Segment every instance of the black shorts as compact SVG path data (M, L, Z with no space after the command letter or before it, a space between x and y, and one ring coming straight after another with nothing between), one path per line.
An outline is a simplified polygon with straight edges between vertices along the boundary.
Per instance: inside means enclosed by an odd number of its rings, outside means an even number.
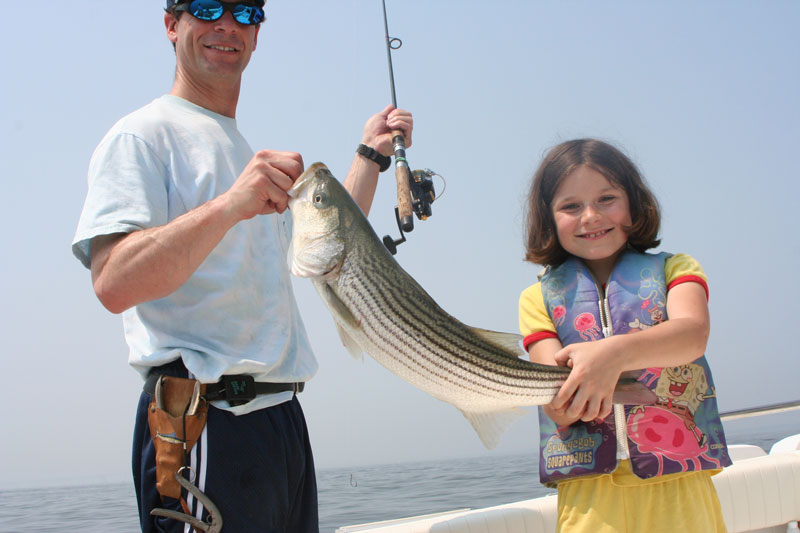
M316 479L310 443L302 409L295 395L291 401L240 416L209 406L207 426L191 453L191 466L197 487L219 508L223 521L222 532L249 533L317 533L319 529ZM177 520L150 516L150 510L158 507L182 511L179 500L168 498L162 499L155 488L155 452L151 439L147 416L151 396L143 392L139 401L133 443L133 475L143 533L168 532L192 532L192 528ZM199 502L184 490L184 497L193 514L208 521L208 513ZM163 373L185 377L185 371L172 372L171 368Z

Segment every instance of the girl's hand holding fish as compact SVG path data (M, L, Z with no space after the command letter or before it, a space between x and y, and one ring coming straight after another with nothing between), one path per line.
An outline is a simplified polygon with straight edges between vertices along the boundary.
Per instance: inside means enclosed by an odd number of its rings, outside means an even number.
M572 371L564 384L549 406L556 412L564 411L567 418L589 422L598 418L604 418L610 414L613 408L612 398L615 386L620 377L622 370L617 351L607 341L612 339L603 339L595 342L571 344L558 351L554 356L557 365L571 367Z
M567 427L580 420L580 416L572 416L567 414L567 410L569 406L569 402L560 408L554 408L552 404L553 403L542 406L542 408L546 415L560 427Z

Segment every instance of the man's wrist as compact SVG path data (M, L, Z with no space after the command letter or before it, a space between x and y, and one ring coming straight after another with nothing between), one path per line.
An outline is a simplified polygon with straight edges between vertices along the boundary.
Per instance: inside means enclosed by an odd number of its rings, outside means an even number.
M377 151L370 147L364 144L359 144L356 151L360 155L374 162L379 165L379 171L382 172L388 169L391 165L391 157L382 155Z

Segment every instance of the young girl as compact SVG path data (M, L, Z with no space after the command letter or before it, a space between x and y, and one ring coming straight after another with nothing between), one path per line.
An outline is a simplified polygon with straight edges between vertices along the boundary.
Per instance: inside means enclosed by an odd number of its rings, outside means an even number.
M532 362L570 366L573 370L553 402L540 409L540 477L543 484L558 487L559 532L725 532L719 501L710 476L730 464L716 402L713 382L704 354L709 332L707 280L699 264L686 254L644 253L659 244L660 211L658 204L633 163L617 149L601 141L586 139L564 142L550 151L535 174L529 195L526 260L547 267L536 284L521 292L519 308L520 327ZM646 406L612 405L612 391L621 373L638 370L639 380L656 393L656 404Z

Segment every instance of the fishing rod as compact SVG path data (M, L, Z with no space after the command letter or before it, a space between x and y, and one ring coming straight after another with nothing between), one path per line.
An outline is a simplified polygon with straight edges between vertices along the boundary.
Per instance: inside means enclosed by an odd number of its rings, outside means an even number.
M406 156L405 138L402 129L392 130L398 205L394 211L401 237L396 240L388 235L384 236L383 241L388 250L394 255L398 244L405 242L404 232L411 232L414 227L412 212L421 220L425 220L432 215L431 205L436 198L433 183L433 176L438 174L428 169L411 171ZM382 0L383 14L390 83L392 104L397 109L397 103L392 60L392 50L400 49L402 42L399 38L389 38L388 21L385 0Z
M723 421L727 421L770 414L773 414L800 409L800 401L792 401L781 403L768 405L759 407L736 410L725 412L720 414L720 419Z

